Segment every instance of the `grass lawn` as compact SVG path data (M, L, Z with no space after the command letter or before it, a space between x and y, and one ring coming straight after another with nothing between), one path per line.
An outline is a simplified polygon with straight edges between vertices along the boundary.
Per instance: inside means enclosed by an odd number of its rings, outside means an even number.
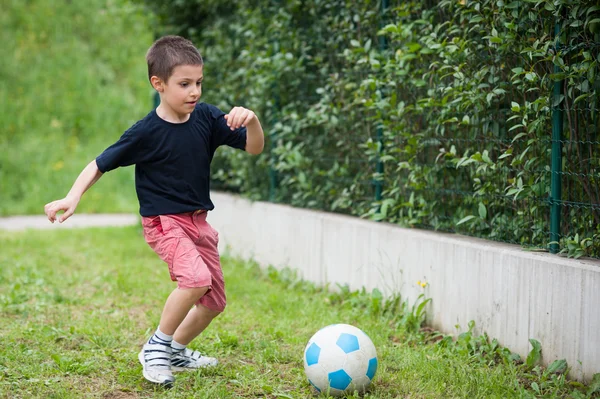
M293 278L290 273L260 270L256 265L225 257L223 263L228 289L228 308L191 346L219 358L220 364L216 369L180 373L173 389L164 390L144 381L136 355L143 342L157 325L164 300L175 285L168 278L167 268L144 242L139 227L53 231L0 232L0 349L0 398L89 398L122 399L145 398L306 398L315 396L304 375L302 360L303 349L310 336L321 327L335 322L357 325L370 335L378 350L380 364L372 389L364 398L575 398L598 397L593 384L588 387L567 381L563 375L504 361L498 355L499 351L467 335L457 341L428 339L428 335L410 331L411 314L387 311L378 297L367 293L330 293Z
M127 128L147 114L152 109L152 90L147 78L145 55L154 38L144 9L128 0L95 0L75 1L53 0L2 0L0 8L0 42L3 46L0 61L0 174L0 215L35 214L41 212L45 203L64 197L83 168L106 148L117 140ZM136 212L137 204L133 182L133 167L112 171L109 179L102 179L78 209L79 212Z

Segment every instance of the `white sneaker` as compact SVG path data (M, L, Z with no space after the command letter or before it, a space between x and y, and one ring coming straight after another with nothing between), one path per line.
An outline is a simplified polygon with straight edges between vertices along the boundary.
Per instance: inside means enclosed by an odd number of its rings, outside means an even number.
M186 347L184 350L177 353L172 354L171 359L171 367L173 371L181 371L209 367L213 367L218 364L218 360L215 358L202 355L200 352L191 350Z
M175 380L171 367L171 347L159 344L152 344L146 343L138 355L138 358L143 367L143 374L144 378L151 382L170 388Z

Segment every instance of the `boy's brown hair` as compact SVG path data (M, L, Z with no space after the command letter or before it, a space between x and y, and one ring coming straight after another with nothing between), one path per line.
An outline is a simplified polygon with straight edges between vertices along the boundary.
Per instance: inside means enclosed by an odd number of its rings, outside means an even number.
M201 54L191 41L182 37L173 35L169 35L156 40L149 49L146 55L148 67L148 77L156 76L166 82L172 74L174 68L180 65L204 65Z

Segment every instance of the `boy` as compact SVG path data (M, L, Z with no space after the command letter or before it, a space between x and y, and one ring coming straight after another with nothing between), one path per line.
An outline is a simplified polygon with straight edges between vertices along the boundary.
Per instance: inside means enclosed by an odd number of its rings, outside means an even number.
M126 131L116 143L112 145L84 168L66 197L45 205L45 212L49 220L63 222L73 214L83 194L105 173L118 167L135 164L136 190L139 202L145 239L152 249L167 263L172 280L177 282L177 286L166 300L158 328L142 349L138 357L143 366L143 377L154 383L171 386L174 381L172 370L193 369L215 365L217 360L187 349L186 345L202 332L225 307L224 283L217 246L218 234L206 221L207 212L214 208L209 196L210 163L217 147L226 145L260 155L264 145L264 137L261 125L256 115L248 109L236 106L226 115L214 106L199 102L203 72L203 59L191 41L178 36L166 36L156 41L150 48L146 56L150 83L160 96L160 105ZM63 210L64 214L58 217L57 212Z

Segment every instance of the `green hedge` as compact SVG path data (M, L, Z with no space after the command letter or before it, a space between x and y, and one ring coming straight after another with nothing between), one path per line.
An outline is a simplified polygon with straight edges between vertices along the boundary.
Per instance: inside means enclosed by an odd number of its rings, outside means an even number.
M226 150L215 159L216 186L257 199L267 199L299 206L346 213L404 225L465 234L545 249L549 242L552 129L553 106L562 111L564 120L562 139L562 171L556 171L562 182L560 246L569 256L600 256L600 143L598 118L600 43L600 8L595 0L451 1L241 1L230 8L215 0L145 0L159 17L157 34L178 33L194 38L206 60L205 100L225 108L238 104L257 110L269 136L267 154L256 158ZM557 22L562 32L559 48L552 34ZM564 95L552 96L555 82L560 82Z

